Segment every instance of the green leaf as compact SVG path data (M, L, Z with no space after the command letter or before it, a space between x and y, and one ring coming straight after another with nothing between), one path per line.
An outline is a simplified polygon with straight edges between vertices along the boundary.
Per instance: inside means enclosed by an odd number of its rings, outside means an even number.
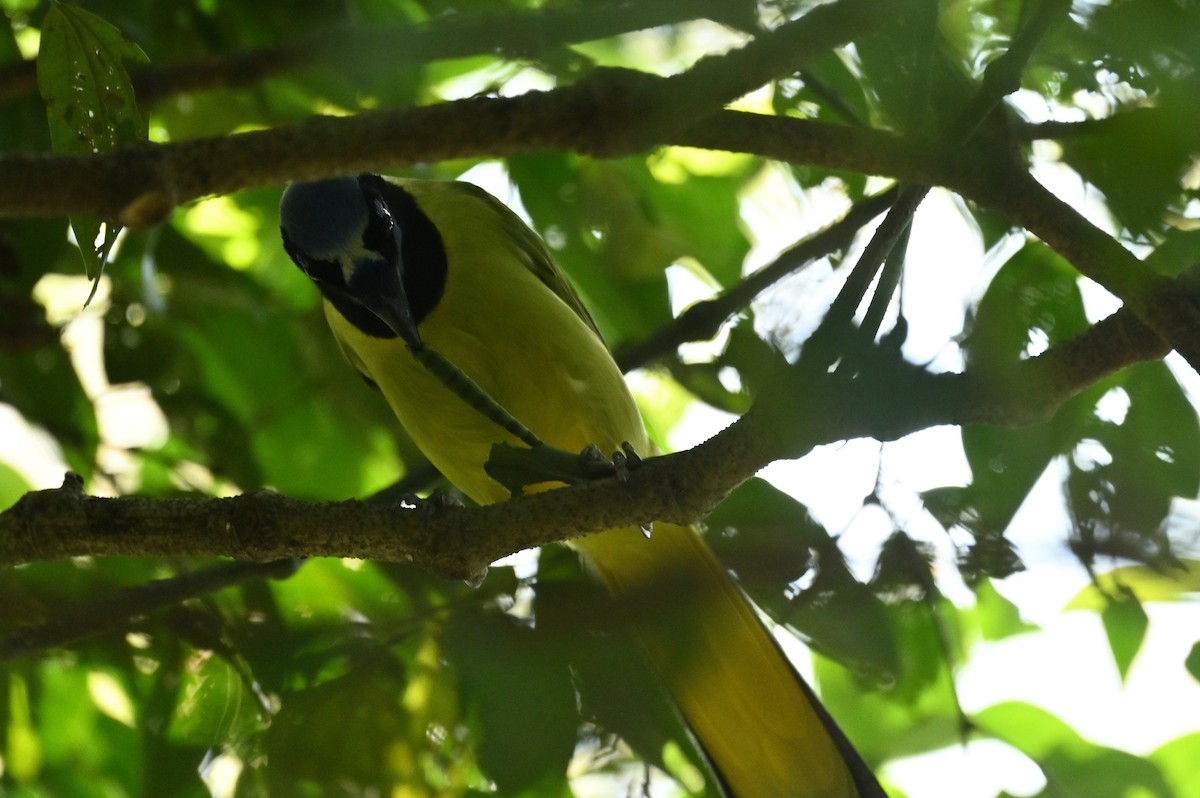
M814 664L822 699L868 762L923 753L962 742L963 723L950 668L959 662L959 655L951 651L952 663L946 658L947 648L958 649L958 645L945 646L946 637L960 635L958 614L952 604L942 598L933 609L940 617L934 615L929 602L906 602L884 607L886 630L895 649L896 663L891 672L880 672L878 681L871 682L858 671L835 665L822 657L814 657Z
M21 474L3 462L0 462L0 510L9 508L25 493L32 488Z
M180 687L180 700L166 732L173 742L203 745L212 745L245 738L259 728L261 707L241 674L223 657L210 652L196 651L183 674L184 679Z
M62 775L66 776L62 794L73 796L93 795L114 797L131 794L134 783L142 783L139 774L146 763L139 745L139 735L136 730L104 713L102 696L109 690L124 692L129 698L136 718L141 707L136 703L137 696L130 691L131 677L126 669L98 661L105 657L94 650L80 658L44 661L38 671L38 702L36 715L45 758L43 784L57 784Z
M12 678L0 683L8 688L6 704L7 711L6 744L6 769L17 783L29 782L35 779L44 764L41 742L34 728L27 682L15 673Z
M637 165L622 169L612 165L589 172L580 158L551 154L524 156L508 160L510 174L534 223L534 229L546 240L553 256L569 275L611 348L616 349L627 341L638 341L671 319L664 268L683 253L683 243L676 234L660 231L637 196L632 174ZM615 240L607 235L611 231L617 236Z
M508 168L539 233L545 237L554 256L573 279L611 347L618 348L625 342L639 340L671 319L665 269L686 256L694 259L717 284L729 286L738 280L749 244L739 225L738 191L756 162L748 160L729 175L692 175L680 159L658 158L657 167L670 170L675 182L657 182L644 157L601 162L555 155L537 155L510 159Z
M420 759L407 730L412 720L402 704L406 688L404 670L378 652L373 659L359 662L352 673L283 693L280 712L274 717L266 735L266 754L270 764L263 770L271 795L338 794L338 786L351 780L369 789L370 785L387 794L394 779L411 781L419 778ZM411 678L425 680L422 674L409 674Z
M1173 796L1179 797L1200 794L1200 771L1195 764L1200 761L1200 732L1195 732L1181 737L1166 743L1151 753L1147 758L1153 763L1158 766L1173 790Z
M1185 659L1185 667L1190 674L1200 683L1200 640L1192 646L1188 655Z
M56 2L51 4L42 26L38 63L38 86L47 108L52 143L56 152L104 152L129 142L146 140L148 133L147 121L138 109L131 79L125 68L125 62L148 63L148 58L140 47L124 37L119 30L101 18L79 7Z
M1065 605L1064 610L1084 609L1099 612L1107 606L1107 597L1117 592L1123 587L1133 590L1142 602L1190 600L1192 593L1200 593L1200 560L1190 559L1180 561L1181 567L1167 571L1157 570L1145 565L1122 566L1100 574L1096 577L1096 584L1089 584L1077 594Z
M1044 244L1030 240L1005 263L990 284L979 304L965 342L967 359L972 367L1000 367L1015 359L1024 359L1046 347L1073 337L1087 328L1088 322L1077 284L1078 274L1068 262Z
M791 116L825 121L836 124L865 125L870 118L871 110L863 83L847 65L848 58L837 52L828 52L811 59L799 75L777 81L772 98L773 111L780 116ZM833 176L846 186L848 196L853 202L864 197L867 178L861 174L847 170L825 169L803 163L793 162L786 165L790 173L801 187L807 188L817 186Z
M829 543L829 533L810 516L805 506L765 480L754 478L742 484L714 510L706 520L706 540L714 552L737 576L740 582L761 604L778 607L784 589L807 573L811 567L811 549Z
M55 152L76 153L106 152L126 143L148 140L148 121L138 108L132 82L125 66L125 62L148 63L148 58L138 46L124 37L119 30L101 18L76 6L54 2L43 20L37 65L38 87L46 107L52 146ZM88 277L95 279L100 272L119 231L116 226L92 219L72 218L72 224Z
M1133 591L1124 585L1120 592L1110 597L1107 605L1100 615L1115 663L1123 681L1127 678L1129 670L1145 638L1149 622L1147 614Z
M768 384L787 368L787 362L779 351L755 332L753 322L743 318L729 330L726 348L716 359L710 362L687 363L677 358L669 358L664 362L672 376L698 398L715 407L730 413L741 414L748 410L759 390ZM733 384L729 384L730 378L735 378Z
M951 62L943 50L942 33L939 27L939 3L928 0L909 3L905 14L899 16L880 33L863 37L854 42L862 78L869 88L865 93L872 102L875 119L900 133L921 137L934 138L957 120L974 89L957 64Z
M1060 719L1040 708L1021 702L1006 702L989 707L974 716L975 725L982 731L1006 743L1030 757L1042 768L1047 780L1047 794L1088 796L1092 798L1126 798L1134 794L1167 798L1175 798L1161 771L1153 762L1125 752L1097 745L1085 740Z
M1194 4L1163 2L1159 0L1127 0L1123 2L1098 7L1089 21L1087 32L1098 40L1096 66L1102 66L1154 96L1164 86L1177 85L1180 74L1194 74L1200 43L1200 10ZM1139 155L1149 155L1139 148Z
M59 344L33 352L14 354L6 353L0 360L0 399L16 407L27 420L43 427L56 438L70 468L87 478L92 473L99 436L94 406L84 389L66 351Z
M1010 365L1083 331L1088 326L1074 268L1043 244L1030 240L999 271L980 302L964 346L970 368L977 373L991 375L1001 389L1011 389ZM1019 507L1053 458L1071 450L1082 436L1104 384L1094 385L1060 408L1050 421L1020 429L1004 429L982 425L962 428L963 447L972 472L972 484L961 490L927 496L941 507L940 515L970 530L979 541L995 541L1005 531Z
M992 580L986 579L973 585L976 597L976 614L984 640L994 641L1036 630L1040 627L1023 620L1017 607L1010 601L997 591Z
M1197 84L1166 85L1152 108L1120 111L1111 117L1096 134L1064 140L1064 160L1104 193L1109 208L1133 234L1163 230L1163 218L1170 210L1182 210L1186 202L1180 179L1198 145L1196 130L1200 122L1195 103ZM1144 146L1149 139L1155 142L1153 147ZM1138 158L1129 157L1128 152L1138 152Z
M828 52L811 59L805 66L801 77L779 81L777 90L771 99L776 114L813 118L840 124L864 124L869 117L870 109L861 81L846 64L846 59L839 52Z
M1144 263L1159 274L1170 277L1177 277L1200 264L1200 230L1170 228L1165 233L1163 239L1151 254L1145 258Z
M1077 555L1090 564L1100 555L1121 557L1143 562L1163 570L1177 566L1164 523L1176 497L1193 497L1200 488L1200 425L1196 411L1169 368L1162 361L1135 365L1114 377L1115 387L1097 405L1097 412L1085 426L1081 440L1069 462L1068 506L1075 520L1076 532L1071 546ZM1104 400L1111 400L1116 409L1105 410ZM1121 404L1128 403L1128 409L1121 413Z
M245 489L267 485L296 497L339 499L359 496L388 484L403 472L393 440L400 427L383 399L367 388L343 359L320 312L292 313L251 274L221 267L169 226L163 226L149 255L160 265L159 280L169 281L171 293L159 299L164 311L148 312L139 327L119 326L105 354L114 374L149 384L175 432L212 471ZM123 290L112 300L122 311L134 303L151 308L150 300L129 289L136 284L139 256L123 253L114 266L126 278ZM317 297L309 286L309 300L316 305Z
M346 607L353 607L368 619L384 623L399 613L408 611L408 597L393 585L374 562L355 563L352 570L342 559L311 559L296 573L285 580L271 582L271 594L279 604L294 611L308 623L319 624L335 624L344 617ZM493 577L505 569L494 569L488 576Z
M853 578L835 542L824 527L812 519L804 505L764 480L750 479L726 498L706 520L708 544L759 606L777 622L796 630L817 650L839 661L851 663L862 672L891 679L899 668L896 642L886 609L870 588ZM797 595L794 584L815 569L812 585Z
M559 650L547 645L543 635L522 626L505 613L456 612L445 632L446 654L455 671L472 715L479 764L503 794L515 795L536 784L543 786L562 782L576 743L576 730L579 720L567 665Z
M697 175L683 171L673 176L677 182L658 183L638 169L643 202L650 204L652 217L661 229L676 232L685 243L685 253L696 259L708 275L726 289L741 280L743 262L749 250L749 243L738 222L740 211L738 193L744 179L758 163L750 159L732 175Z

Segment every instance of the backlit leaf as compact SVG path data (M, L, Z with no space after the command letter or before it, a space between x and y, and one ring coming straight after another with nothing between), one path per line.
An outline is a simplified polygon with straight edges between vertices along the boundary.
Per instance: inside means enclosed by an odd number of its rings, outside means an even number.
M46 107L52 145L55 152L90 153L109 151L123 144L148 139L148 122L138 107L133 86L125 64L149 62L144 52L107 21L77 6L54 2L50 6L42 26L38 63L38 86ZM73 218L72 224L89 278L96 276L116 239L118 227L91 219Z

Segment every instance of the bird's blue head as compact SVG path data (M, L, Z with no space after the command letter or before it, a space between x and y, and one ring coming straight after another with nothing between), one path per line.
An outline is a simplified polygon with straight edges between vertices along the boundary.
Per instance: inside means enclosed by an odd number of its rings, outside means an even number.
M376 175L366 174L289 185L280 204L281 233L285 250L343 316L364 333L379 338L400 337L411 346L421 346L417 325L438 301L445 281L445 256L439 233L405 189Z
M362 236L368 224L368 209L357 177L345 176L331 179L304 183L293 183L285 190L280 206L280 222L284 240L308 257L321 260L333 260L351 253L362 246Z

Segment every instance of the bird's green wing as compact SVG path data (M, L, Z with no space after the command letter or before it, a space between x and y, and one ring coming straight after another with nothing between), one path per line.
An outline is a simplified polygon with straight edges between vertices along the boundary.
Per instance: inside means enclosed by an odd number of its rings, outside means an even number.
M548 251L542 239L509 208L486 191L470 183L456 182L453 187L471 194L483 202L495 212L501 221L506 234L514 241L525 256L525 264L534 275L565 303L603 340L596 323L562 270Z

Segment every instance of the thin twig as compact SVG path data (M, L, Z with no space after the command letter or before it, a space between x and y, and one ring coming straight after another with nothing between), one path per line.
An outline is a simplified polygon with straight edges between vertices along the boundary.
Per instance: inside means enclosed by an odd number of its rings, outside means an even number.
M797 243L782 253L772 263L748 276L716 297L693 304L676 318L645 339L618 352L615 358L623 371L630 371L670 352L683 343L712 339L727 319L749 305L751 301L769 287L812 262L849 246L858 231L894 203L900 191L896 187L860 201L841 219L820 232Z
M928 192L929 186L917 185L905 187L872 237L825 316L804 347L804 360L810 367L820 372L836 361L845 351L848 343L858 337L848 334L852 329L853 317L884 262L888 259L896 242L906 233L916 210Z
M269 563L225 562L173 577L154 581L124 589L108 597L93 597L84 605L57 614L53 621L21 629L0 639L0 663L42 652L52 648L64 646L92 636L124 629L136 618L227 587L263 579L280 579L291 575L299 565L299 560L283 560Z

